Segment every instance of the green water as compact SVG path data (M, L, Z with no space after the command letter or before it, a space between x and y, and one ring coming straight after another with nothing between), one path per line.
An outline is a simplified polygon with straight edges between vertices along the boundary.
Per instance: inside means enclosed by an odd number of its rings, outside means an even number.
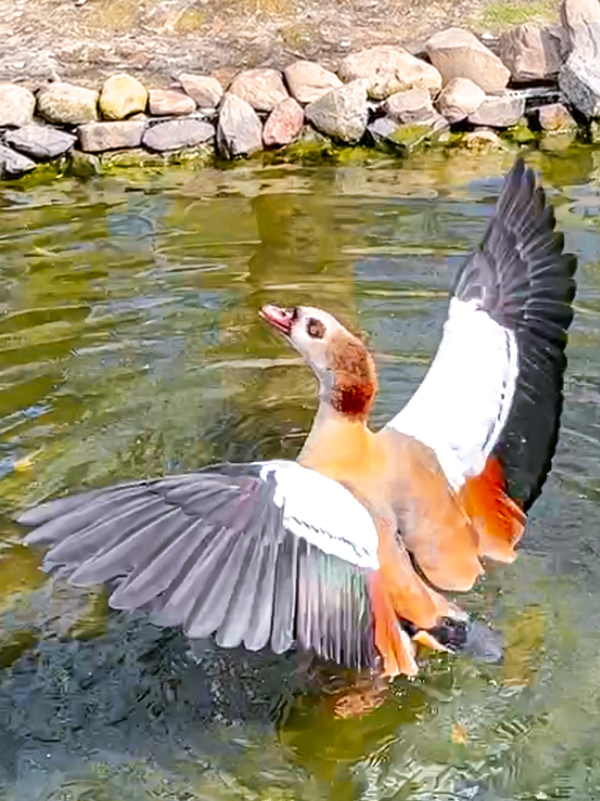
M495 665L467 657L424 657L418 680L396 680L382 706L361 718L340 719L332 714L341 690L334 678L298 688L295 659L225 652L201 643L196 663L179 633L155 630L142 616L107 615L104 596L83 594L44 579L35 556L21 546L10 512L67 488L195 468L214 460L295 457L316 404L314 381L293 352L261 325L256 312L263 302L318 304L368 333L381 369L381 390L375 422L382 423L404 403L421 379L439 338L451 276L464 254L477 243L512 156L419 156L401 163L382 160L333 166L244 166L225 171L170 169L163 173L124 173L80 183L66 179L44 185L0 185L0 544L0 800L5 801L284 801L295 799L344 801L600 799L600 390L600 152L579 149L562 156L531 156L550 194L569 247L580 255L578 306L571 337L562 439L551 480L532 514L530 529L516 565L494 570L462 603L505 636L504 660Z

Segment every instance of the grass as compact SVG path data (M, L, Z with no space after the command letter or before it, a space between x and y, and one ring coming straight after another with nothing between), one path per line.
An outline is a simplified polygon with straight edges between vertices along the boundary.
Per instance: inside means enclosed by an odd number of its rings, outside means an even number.
M558 19L558 0L497 0L483 7L477 21L493 30L501 30L530 21L552 21Z

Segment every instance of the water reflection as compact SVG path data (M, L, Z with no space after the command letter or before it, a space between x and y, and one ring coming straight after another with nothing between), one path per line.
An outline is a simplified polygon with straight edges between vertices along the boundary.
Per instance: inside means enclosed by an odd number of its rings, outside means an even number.
M463 255L477 243L511 155L450 158L429 154L404 161L314 167L245 165L228 171L145 173L0 190L0 245L0 496L5 514L0 531L0 797L1 801L153 799L473 799L594 798L600 784L597 733L600 724L599 515L600 215L597 151L581 149L565 155L531 154L554 203L569 246L581 255L580 287L572 336L563 437L551 482L537 505L523 555L511 568L495 568L464 603L503 634L507 648L501 665L468 658L426 657L418 681L398 680L362 719L339 716L341 697L335 675L306 678L295 659L225 652L201 643L194 661L181 634L156 630L144 618L107 614L105 599L46 582L9 519L11 510L72 487L189 469L210 461L296 455L316 405L314 380L298 358L260 324L255 311L264 302L321 304L368 333L383 376L375 418L383 422L406 400L419 382L438 341L452 272Z

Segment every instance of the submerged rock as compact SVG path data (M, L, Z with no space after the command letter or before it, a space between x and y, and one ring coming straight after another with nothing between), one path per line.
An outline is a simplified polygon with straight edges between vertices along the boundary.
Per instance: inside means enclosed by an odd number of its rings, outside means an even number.
M517 123L523 115L525 110L525 100L523 96L517 95L507 95L496 97L487 97L474 113L470 114L468 119L472 124L498 128L507 128Z
M314 62L303 60L299 60L288 66L283 72L292 97L300 103L305 104L315 102L330 91L343 85L337 75Z
M26 125L32 121L36 103L33 93L24 87L14 84L4 83L0 85L0 127L18 127Z
M577 125L569 111L562 103L555 103L546 106L542 106L538 111L538 116L539 124L542 130L550 133L572 131L576 130Z
M442 88L442 78L438 70L430 64L412 55L402 48L384 45L349 54L341 63L339 74L345 81L364 80L369 98L376 100L382 100L397 92L418 88L427 89L431 94L435 94Z
M379 118L369 125L368 131L374 143L385 149L397 151L401 153L410 153L428 143L436 141L449 129L449 122L434 110L428 120L420 123L400 123L395 119L389 116Z
M506 65L515 81L524 82L556 79L567 54L568 41L564 29L559 26L542 25L530 22L516 27L506 32L501 36L499 44L499 55L502 61Z
M287 98L275 107L269 116L265 124L262 134L264 143L266 147L287 145L296 139L300 133L302 129L304 121L304 113L301 106L292 98Z
M464 148L475 151L490 151L503 149L505 146L501 139L496 132L486 128L480 128L480 129L466 133L463 138L461 143Z
M262 126L260 120L251 105L235 94L226 93L221 108L217 129L217 144L220 154L227 158L249 155L263 149Z
M214 126L204 121L193 119L182 119L167 121L153 125L146 130L142 140L144 145L150 149L158 152L173 151L195 146L213 139L216 135Z
M49 126L32 123L7 134L4 140L14 149L26 155L40 160L55 158L68 152L72 149L77 139L75 135Z
M440 72L446 85L455 77L469 78L486 92L490 93L503 90L509 82L510 72L500 59L471 32L460 28L451 28L436 34L429 39L424 47L432 63Z
M82 150L86 152L100 152L117 149L138 147L141 143L146 124L145 120L125 120L127 121L104 122L94 122L83 125L78 128L79 142Z
M255 111L270 111L289 96L279 72L273 69L251 69L243 72L236 76L229 87L229 93L238 96L252 107Z
M148 100L148 92L144 85L134 77L124 73L111 76L104 83L100 93L99 105L103 118L110 120L121 120L134 114L145 111Z
M17 178L35 169L36 165L34 161L4 145L0 145L0 177L7 178Z
M223 89L219 81L214 77L189 74L181 74L178 79L186 93L192 98L199 108L216 108L221 100L223 93Z
M476 84L468 78L453 78L442 91L437 101L437 109L452 125L463 120L478 109L486 98L485 92Z
M78 125L97 120L98 116L98 92L93 90L67 83L57 82L49 85L40 91L37 102L37 109L39 114L48 121L52 123L68 125Z
M349 144L357 144L365 133L368 120L368 111L365 81L355 81L330 92L317 101L308 105L305 110L306 119L319 131L339 141Z

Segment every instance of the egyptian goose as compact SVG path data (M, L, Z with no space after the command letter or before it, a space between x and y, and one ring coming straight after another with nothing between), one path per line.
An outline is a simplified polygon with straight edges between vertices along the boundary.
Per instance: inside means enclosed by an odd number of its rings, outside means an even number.
M439 349L420 387L404 409L375 434L367 424L377 390L376 368L368 348L329 314L316 308L264 306L260 316L301 354L318 378L320 404L311 430L297 459L211 466L196 473L128 483L53 500L20 515L19 521L30 529L25 542L48 547L44 568L69 576L74 586L108 584L113 609L148 610L158 626L180 625L192 639L215 634L218 645L259 650L269 645L276 654L295 647L352 668L370 668L384 676L417 673L414 640L437 646L434 634L441 621L461 615L441 591L468 591L481 574L483 557L510 563L524 530L526 513L539 494L552 464L561 413L566 334L572 319L576 258L563 253L563 236L554 233L555 218L531 172L519 159L508 175L479 249L469 256L457 277Z

